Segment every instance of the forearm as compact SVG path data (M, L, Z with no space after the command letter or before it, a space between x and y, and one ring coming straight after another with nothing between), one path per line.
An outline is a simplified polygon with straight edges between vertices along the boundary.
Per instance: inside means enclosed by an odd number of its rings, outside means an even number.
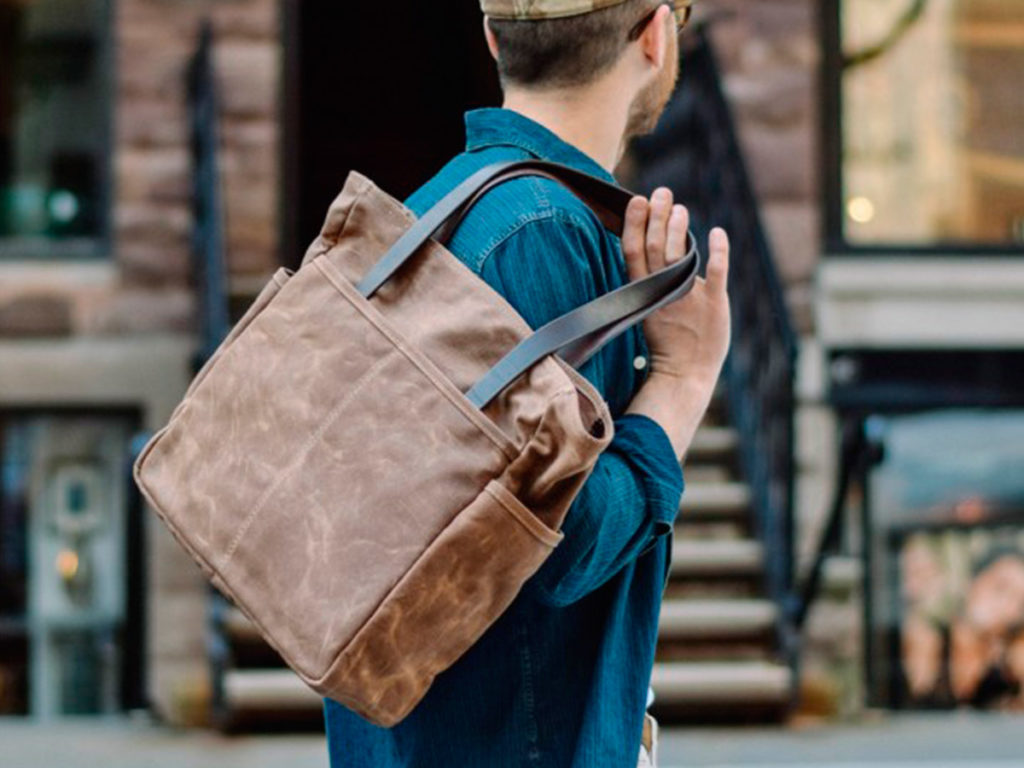
M645 415L660 425L667 435L679 460L683 460L710 402L715 383L652 372L625 412Z
M646 416L633 414L615 420L615 436L596 464L570 508L562 526L565 537L532 580L538 600L554 605L569 605L602 586L628 563L641 555L659 538L670 533L677 515L683 487L682 469L662 428Z

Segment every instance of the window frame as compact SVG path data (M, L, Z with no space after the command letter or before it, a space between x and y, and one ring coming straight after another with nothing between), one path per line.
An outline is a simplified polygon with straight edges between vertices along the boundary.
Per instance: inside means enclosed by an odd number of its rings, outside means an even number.
M113 253L113 212L114 198L113 170L115 131L114 119L117 91L116 53L114 0L92 0L97 3L102 33L98 40L101 89L99 96L103 101L101 132L104 149L97 154L99 177L97 196L99 227L94 235L62 239L42 237L0 236L0 265L15 263L27 263L50 264L63 262L82 263L100 263L111 260Z
M880 257L952 257L979 256L1017 258L1024 256L1024 243L987 244L970 241L941 240L918 244L890 243L861 244L847 241L844 232L843 175L843 141L842 44L841 25L842 3L857 0L824 0L820 10L821 74L819 79L820 113L822 206L822 251L825 257L875 256Z

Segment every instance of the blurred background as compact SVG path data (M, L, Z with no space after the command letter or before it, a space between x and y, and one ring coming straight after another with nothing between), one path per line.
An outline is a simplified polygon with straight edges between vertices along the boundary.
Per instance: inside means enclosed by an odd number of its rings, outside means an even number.
M617 176L639 193L665 184L690 206L699 235L720 224L733 236L734 344L719 393L690 453L653 680L669 765L760 764L838 759L965 759L965 765L1024 765L1024 572L1024 2L1020 0L700 0L695 24L683 35L680 85L656 132L632 145ZM140 499L129 466L147 436L165 423L193 374L278 266L296 267L350 169L358 169L398 198L407 195L463 147L462 111L501 102L473 0L391 4L267 0L0 0L0 739L16 751L104 743L110 757L123 749L179 750L174 765L326 762L320 700L283 666L244 617L219 595ZM252 733L298 732L275 748L254 746Z

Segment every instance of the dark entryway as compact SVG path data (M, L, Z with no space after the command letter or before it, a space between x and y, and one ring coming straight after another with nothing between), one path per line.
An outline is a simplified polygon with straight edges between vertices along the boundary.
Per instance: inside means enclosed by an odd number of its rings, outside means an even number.
M395 4L305 2L285 0L285 48L286 52L284 173L285 262L295 266L308 243L317 235L329 203L339 191L349 170L359 170L401 200L464 146L463 112L469 108L499 104L500 96L494 66L483 39L481 15L476 3L459 0Z

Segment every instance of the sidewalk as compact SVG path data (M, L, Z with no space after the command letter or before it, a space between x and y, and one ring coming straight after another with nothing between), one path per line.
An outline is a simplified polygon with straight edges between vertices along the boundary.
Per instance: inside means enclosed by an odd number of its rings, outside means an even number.
M861 724L737 729L674 729L664 734L659 768L789 768L804 766L825 768L1024 768L1024 715L966 712L915 714L875 714Z
M660 768L787 768L813 766L821 768L1024 768L1024 716L966 713L887 716L857 725L735 729L662 729ZM50 724L34 724L25 720L0 718L0 766L7 768L329 768L323 735L222 736L206 730L175 730L151 724L145 719L79 719ZM461 766L457 768L488 768L484 766Z

